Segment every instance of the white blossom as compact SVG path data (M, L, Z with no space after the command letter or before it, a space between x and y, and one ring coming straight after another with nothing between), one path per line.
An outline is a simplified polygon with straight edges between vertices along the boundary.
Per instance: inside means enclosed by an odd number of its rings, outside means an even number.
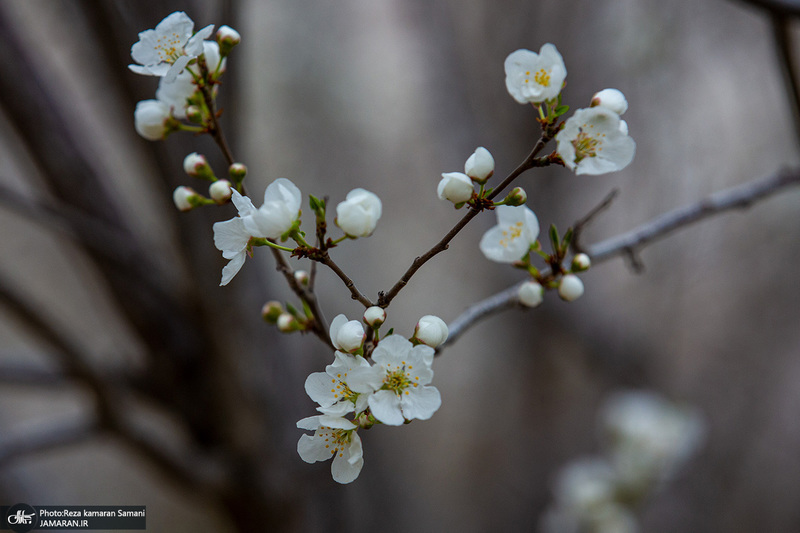
M337 205L335 223L348 235L354 237L367 237L372 234L382 213L382 203L376 194L360 188L356 188L348 193L345 200Z
M297 428L315 431L313 436L303 434L298 441L297 450L302 460L308 463L312 463L333 458L331 470L334 481L344 484L354 481L358 476L363 466L363 452L360 438L356 432L357 426L344 418L326 415L319 415L305 418L297 422Z
M455 204L466 202L471 198L474 191L474 185L471 179L465 174L457 172L442 173L442 178L438 185L437 192L439 199L451 201Z
M329 330L330 339L336 349L351 353L357 351L362 347L365 337L365 332L363 324L356 320L352 320L348 321L344 314L339 314L332 320Z
M399 335L393 334L382 338L372 353L372 358L375 364L369 368L358 368L352 371L348 383L352 390L362 393L371 393L368 398L368 405L373 416L384 424L398 426L403 424L406 420L419 419L425 420L430 418L441 405L441 395L435 387L427 386L433 378L432 363L434 355L433 348L423 345L413 346L411 342Z
M562 57L553 44L548 43L542 46L538 54L529 50L522 49L511 53L505 60L506 84L508 91L517 102L522 104L529 103L538 104L556 98L560 92L567 74L565 65Z
M253 215L256 210L250 199L246 196L241 195L237 190L231 189L231 199L238 211L238 216L228 221L218 222L213 225L214 241L216 248L222 251L223 257L230 262L223 268L221 281L220 285L227 285L242 267L247 255L248 244L252 235L245 227L244 221Z
M445 342L449 334L447 324L439 317L432 315L426 315L419 319L414 332L414 338L423 344L435 348Z
M485 147L478 147L472 155L467 160L465 164L465 174L478 183L484 183L494 173L495 162L490 152Z
M535 243L539 233L539 224L535 214L526 206L503 206L495 208L498 224L485 233L480 242L480 249L487 258L493 261L504 263L512 263L521 259L528 254L531 246Z
M604 404L601 416L601 426L613 463L624 480L630 484L637 485L658 483L667 479L696 451L702 441L704 430L702 419L696 411L675 405L655 393L644 391L626 391L617 393Z
M271 183L264 192L264 204L243 219L244 227L250 235L260 238L277 239L290 230L299 217L299 212L302 199L300 190L288 179L280 178Z
M309 397L320 405L320 410L326 414L340 416L354 411L357 416L367 408L368 395L352 391L348 385L349 376L353 369L361 367L370 368L369 364L363 357L336 351L334 362L326 367L325 372L317 372L309 375L305 383L305 390Z
M521 304L527 307L535 307L539 305L543 302L544 288L537 281L530 280L521 284L517 291L517 298Z
M169 129L168 123L170 119L170 110L169 106L158 100L150 99L138 102L134 114L135 128L138 134L148 140L154 141L164 139Z
M628 108L628 103L623 93L617 89L609 88L595 93L591 100L591 107L600 106L607 107L619 115L624 114Z
M601 174L620 170L628 165L633 159L635 152L635 141L621 129L621 121L618 114L603 105L578 110L566 122L563 128L556 136L557 150L565 165L577 174Z
M213 33L213 25L209 25L192 35L194 23L184 12L175 12L163 19L155 28L139 33L139 40L131 47L131 55L138 65L133 64L128 66L132 71L139 74L165 77L168 83L173 81L192 59L203 53L203 41Z
M558 289L558 293L561 298L566 301L573 301L579 298L584 293L584 286L581 280L575 274L565 274L561 280Z

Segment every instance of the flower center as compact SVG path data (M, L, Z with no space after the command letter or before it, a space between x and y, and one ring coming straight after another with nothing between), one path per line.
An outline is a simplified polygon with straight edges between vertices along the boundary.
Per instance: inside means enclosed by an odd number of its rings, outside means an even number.
M579 130L578 134L572 142L575 149L575 163L578 163L586 157L596 157L601 150L602 152L602 137L606 134L592 135L584 130L591 130L595 125L584 125Z
M343 456L343 452L346 446L350 444L352 430L335 429L325 426L319 427L320 436L324 438L325 446L326 449L330 450L332 455L336 455L338 451L340 456Z
M335 379L331 379L333 386L331 392L337 400L352 400L357 394L348 387L345 382ZM341 374L338 374L339 379L344 379ZM347 373L344 373L344 377L346 377Z
M398 369L393 371L388 369L386 376L383 383L383 389L392 390L398 395L410 393L407 389L411 386L416 387L419 385L415 381L419 379L418 377L412 377L411 370L413 370L413 366L406 366L406 362L404 360ZM390 364L386 366L393 366Z
M522 221L518 221L513 226L509 226L507 230L503 230L502 237L499 242L502 247L507 248L511 242L515 239L521 237L524 226L524 224Z
M546 70L542 68L537 71L534 76L534 81L540 85L547 87L550 85L550 74Z
M173 64L176 59L182 55L183 41L179 34L174 32L170 35L164 35L157 38L155 48L159 58L163 62Z

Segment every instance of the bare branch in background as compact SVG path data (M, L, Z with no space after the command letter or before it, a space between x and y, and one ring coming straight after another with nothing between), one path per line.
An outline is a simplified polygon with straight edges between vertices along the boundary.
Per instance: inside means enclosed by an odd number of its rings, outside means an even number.
M621 255L631 257L635 262L637 252L642 248L678 230L705 219L735 209L744 209L789 187L800 184L800 169L789 169L780 171L766 178L734 187L715 193L695 204L668 212L627 233L608 239L587 247L585 251L590 257L594 265ZM519 305L516 295L520 282L471 306L448 325L450 333L446 343L440 346L440 350L451 344L470 327L480 320L493 314ZM604 209L612 197L611 196L599 206Z

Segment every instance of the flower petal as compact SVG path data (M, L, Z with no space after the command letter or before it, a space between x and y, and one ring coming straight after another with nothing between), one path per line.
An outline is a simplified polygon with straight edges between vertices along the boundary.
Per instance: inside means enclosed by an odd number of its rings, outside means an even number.
M406 419L414 419L427 420L438 410L441 405L441 396L438 390L434 387L421 387L409 392L409 394L403 394L400 402L403 414Z
M395 392L387 390L379 390L369 397L368 403L372 413L375 418L387 425L400 426L405 422L400 406L400 399Z

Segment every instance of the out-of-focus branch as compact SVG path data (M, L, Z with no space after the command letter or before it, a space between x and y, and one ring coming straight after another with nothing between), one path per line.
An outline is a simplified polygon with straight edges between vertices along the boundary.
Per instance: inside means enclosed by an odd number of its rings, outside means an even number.
M15 438L6 436L0 443L0 467L20 458L85 442L98 435L100 427L95 421L82 417L74 420L53 422L49 421L40 429Z
M783 191L790 186L800 185L800 169L786 169L762 179L717 192L695 204L668 212L627 233L600 242L590 246L585 250L594 264L622 255L634 256L638 250L678 230L707 218L718 215L730 210L747 208L759 201ZM519 283L472 305L449 325L449 335L447 341L438 348L440 350L451 344L470 327L480 320L493 314L519 305L517 298Z
M800 184L800 169L786 169L760 180L750 182L715 193L693 205L668 212L627 233L589 246L586 252L591 258L594 264L617 256L634 252L654 241L662 238L674 231L704 219L730 210L747 208L758 201L782 191L789 186Z

